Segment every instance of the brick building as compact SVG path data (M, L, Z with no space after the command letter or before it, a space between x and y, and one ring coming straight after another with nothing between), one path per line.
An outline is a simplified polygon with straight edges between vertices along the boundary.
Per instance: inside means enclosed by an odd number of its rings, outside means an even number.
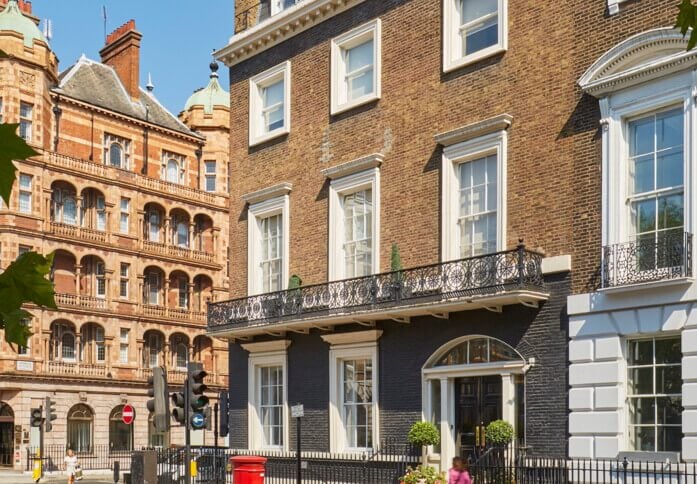
M209 307L209 334L230 339L231 446L256 450L292 450L296 443L288 405L302 403L305 409L304 450L341 453L376 448L391 437L404 443L410 424L423 419L434 421L442 431L441 445L431 449L430 461L445 468L453 455L472 455L482 425L500 417L514 425L518 440L539 455L564 456L567 448L567 323L564 306L573 286L570 273L574 207L574 137L566 136L567 122L577 103L571 59L573 23L554 23L570 13L565 2L547 2L542 10L536 2L428 0L321 0L256 2L237 0L236 35L215 55L231 69L231 168L235 181L230 188L231 300ZM392 263L398 250L402 264Z
M686 51L687 42L674 28L676 5L658 0L627 1L595 0L574 4L573 20L582 39L572 59L574 75L578 88L576 109L570 115L569 134L574 140L575 177L574 234L574 295L568 299L570 382L569 452L572 457L613 458L623 451L664 452L679 453L682 460L697 461L697 323L695 319L694 248L695 216L694 203L695 132L697 80L697 51Z
M153 366L166 365L171 386L183 383L187 358L205 363L213 397L227 380L227 347L223 342L205 335L206 303L229 295L227 266L229 97L218 82L215 64L207 87L194 93L178 118L157 102L151 82L145 89L139 87L141 35L132 20L109 34L99 61L83 58L59 73L58 61L32 15L30 2L9 1L0 15L0 48L9 55L0 60L0 113L3 122L20 123L19 132L41 155L16 162L18 178L9 206L0 206L0 267L5 267L25 250L56 253L51 277L55 283L57 310L28 309L34 317L26 322L33 333L26 348L16 348L0 341L0 466L19 466L25 447L38 445L38 435L29 426L30 409L39 406L47 395L56 400L58 417L45 444L61 449L69 446L86 456L104 449L127 450L136 447L184 442L181 428L173 427L170 435L157 434L148 422L146 382ZM120 424L120 411L127 402L137 408L136 424L130 427ZM194 442L204 440L201 430L194 437ZM212 444L212 433L208 432L204 441Z

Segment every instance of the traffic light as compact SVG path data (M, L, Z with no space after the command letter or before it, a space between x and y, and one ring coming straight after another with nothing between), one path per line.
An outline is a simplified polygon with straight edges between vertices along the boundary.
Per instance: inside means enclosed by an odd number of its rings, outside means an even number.
M163 367L156 367L152 369L152 376L148 378L148 396L152 398L147 401L146 406L148 410L153 416L153 425L158 432L163 433L169 431L169 409L168 386L166 372Z
M229 410L228 391L222 391L219 395L219 433L221 437L226 437L229 433Z
M185 396L183 392L175 392L171 394L171 399L173 406L172 412L172 416L177 423L184 425L185 423Z
M41 408L32 408L30 411L30 423L31 427L41 428L43 416L42 413L43 413Z
M57 420L56 406L55 408L56 403L48 395L45 399L45 404L43 409L45 414L44 426L45 432L51 432L52 428L52 421Z
M192 413L190 421L192 428L197 429L203 428L206 424L205 420L206 410L208 406L209 398L205 394L207 387L204 382L207 373L203 368L202 363L192 362L188 366L188 382L189 402Z

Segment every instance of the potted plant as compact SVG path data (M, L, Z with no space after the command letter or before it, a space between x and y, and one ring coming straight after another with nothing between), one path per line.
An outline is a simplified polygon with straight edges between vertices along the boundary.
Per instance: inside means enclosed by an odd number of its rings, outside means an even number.
M293 274L289 279L288 285L287 290L288 288L287 306L288 304L294 310L299 310L302 306L302 294L300 289L302 285L302 280L297 274Z
M392 243L391 250L391 254L390 269L392 273L392 284L395 297L399 299L401 297L409 297L405 292L405 288L403 285L404 277L403 268L403 264L398 245L396 243Z
M494 447L504 447L512 442L514 437L514 430L511 424L503 420L494 420L487 425L485 431L485 438L487 442Z
M401 484L447 484L445 473L436 471L433 467L425 465L420 465L415 469L409 466L405 475L400 478Z
M421 447L422 451L422 460L423 466L427 466L427 446L432 445L437 445L440 441L440 433L436 426L431 422L422 421L414 423L411 428L408 435L408 442L416 446Z

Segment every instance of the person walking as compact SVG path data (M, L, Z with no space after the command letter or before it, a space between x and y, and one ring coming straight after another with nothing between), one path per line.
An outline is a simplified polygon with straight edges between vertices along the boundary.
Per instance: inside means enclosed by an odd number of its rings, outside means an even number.
M65 470L66 474L68 477L68 484L75 484L75 480L77 472L78 462L77 456L75 455L73 450L69 448L64 458Z
M448 484L472 484L472 480L466 465L464 461L461 457L455 457L452 461L452 466L448 474Z

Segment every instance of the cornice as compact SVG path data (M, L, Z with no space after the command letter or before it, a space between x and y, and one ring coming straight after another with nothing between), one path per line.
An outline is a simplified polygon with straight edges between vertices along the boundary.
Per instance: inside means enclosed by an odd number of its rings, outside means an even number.
M361 3L366 0L302 0L297 4L267 19L255 26L233 36L227 46L213 53L216 59L231 67L278 44L352 7Z
M322 175L329 179L334 179L343 177L373 168L379 167L385 159L381 153L374 153L333 167L332 167L321 170Z
M686 50L687 41L678 30L668 27L651 30L635 35L614 46L597 59L581 77L578 82L583 91L596 97L601 97L611 92L674 73L694 68L697 64L697 50ZM641 59L649 56L652 52L656 52L656 58L644 61ZM633 58L636 58L636 65L623 68L624 64L630 64Z
M434 138L437 143L445 147L449 146L482 136L493 133L506 130L511 126L513 119L511 115L505 113L484 120L463 126L447 132L436 134Z
M292 184L288 182L284 182L259 190L242 195L242 200L251 205L282 196L288 195L292 190Z

